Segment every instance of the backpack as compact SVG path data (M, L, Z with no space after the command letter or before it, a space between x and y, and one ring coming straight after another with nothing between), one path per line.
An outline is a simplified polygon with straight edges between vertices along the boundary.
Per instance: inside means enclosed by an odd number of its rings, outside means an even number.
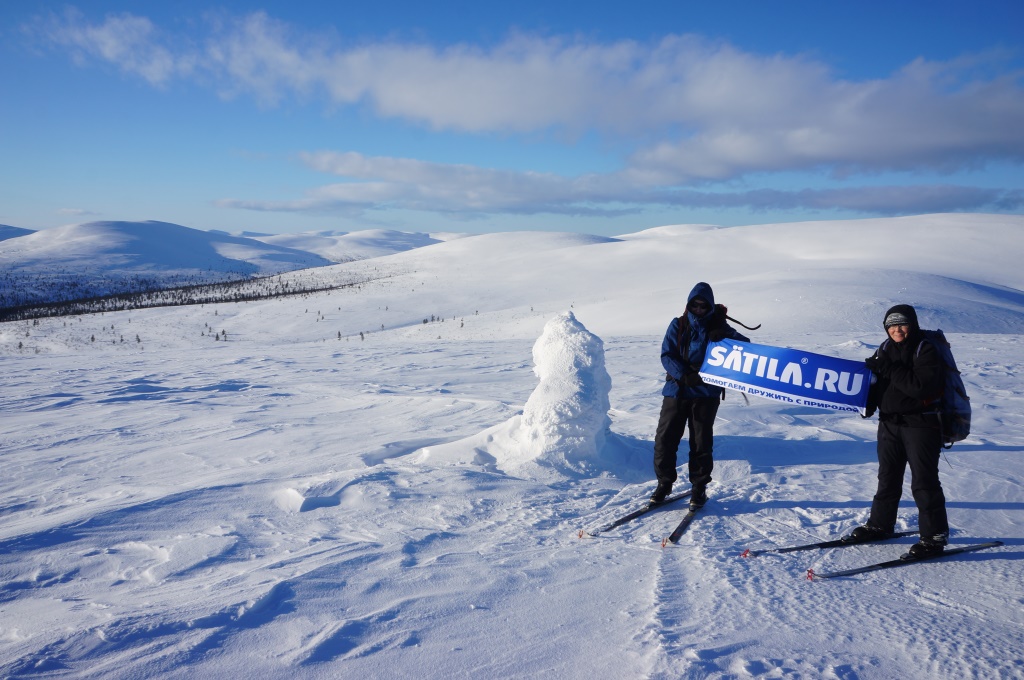
M922 337L934 346L942 358L945 367L942 393L927 404L936 406L942 432L943 448L951 448L953 444L966 438L970 434L971 412L970 399L966 392L965 386L951 351L951 347L941 329L932 331L921 329ZM921 349L919 344L917 350L918 355Z

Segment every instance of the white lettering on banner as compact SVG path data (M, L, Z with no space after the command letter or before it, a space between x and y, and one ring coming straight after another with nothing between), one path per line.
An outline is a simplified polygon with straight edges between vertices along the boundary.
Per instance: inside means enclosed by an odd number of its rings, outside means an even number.
M857 370L857 362L848 361L785 349L766 347L760 349L757 345L723 343L709 346L701 376L706 383L781 402L842 412L865 413L862 401L868 374L863 370ZM804 395L803 390L812 390L817 393L812 398ZM843 403L858 400L858 404ZM725 377L714 373L728 373Z
M850 372L837 372L833 370L823 368L819 368L816 377L814 385L815 390L825 389L830 392L840 392L846 395L854 395L860 392L863 382L863 374L852 375Z
M744 358L744 364L742 372L749 374L753 365L754 360L761 358L757 355L752 353L747 353Z
M803 384L801 366L797 363L788 363L785 368L782 375L781 381L790 383L799 386Z
M848 412L859 412L858 408L854 406L838 404L834 404L829 402L823 402L806 399L797 399L796 403L800 405L805 406Z
M740 345L735 345L729 350L722 346L716 346L711 349L707 361L708 365L750 375L756 362L756 371L755 375L779 382L787 383L804 387L801 363L789 362L783 367L781 377L778 373L778 359L766 357L749 352L744 353ZM857 375L856 389L851 392L841 390L845 394L854 394L859 390L862 377ZM824 369L819 369L818 382L823 380L821 373ZM849 374L845 373L847 388L850 382ZM840 379L837 375L832 384ZM833 388L825 388L835 392Z
M726 358L723 368L740 372L742 372L742 348L738 345L734 345L731 351Z
M761 397L808 407L827 409L835 411L855 413L860 411L858 407L845 404L841 404L804 398L796 398L770 390L749 385L735 382L717 376L701 373L702 379L707 383Z

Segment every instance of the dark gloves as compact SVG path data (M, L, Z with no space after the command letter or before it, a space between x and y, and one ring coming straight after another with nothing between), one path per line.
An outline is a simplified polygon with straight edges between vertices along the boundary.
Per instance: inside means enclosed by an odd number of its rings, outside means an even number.
M884 378L888 377L892 369L892 363L887 354L883 353L874 355L866 359L865 364L871 371L880 377Z
M709 341L714 342L719 342L729 336L729 330L725 328L716 328L718 329L711 330L708 335Z
M686 386L692 388L698 388L704 386L705 384L698 372L692 372L684 375L683 381Z

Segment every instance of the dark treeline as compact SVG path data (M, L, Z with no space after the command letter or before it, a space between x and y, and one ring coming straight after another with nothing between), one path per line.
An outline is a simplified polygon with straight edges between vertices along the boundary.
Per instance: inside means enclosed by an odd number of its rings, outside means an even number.
M75 271L59 268L42 271L0 271L0 310L121 295L127 295L207 284L245 281L251 279L251 273L239 271L198 271L186 273L125 274L111 275L93 271Z
M285 280L279 277L271 277L198 284L89 297L36 304L0 307L0 322L16 321L59 316L78 315L159 307L255 301L288 296L304 295L326 291L357 287L375 280L388 277L383 275L371 276L365 274L350 281L322 280L312 277L302 282Z

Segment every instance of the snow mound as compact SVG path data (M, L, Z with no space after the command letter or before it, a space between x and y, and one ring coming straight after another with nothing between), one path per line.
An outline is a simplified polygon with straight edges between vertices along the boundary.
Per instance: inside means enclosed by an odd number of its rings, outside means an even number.
M533 348L534 372L540 382L527 401L517 427L511 428L510 437L515 446L503 456L508 463L518 466L530 461L549 466L579 471L589 461L596 462L610 423L608 415L611 380L605 366L603 341L583 326L570 311L549 320Z
M254 235L253 238L267 244L309 252L339 263L386 256L444 242L467 236L463 234L441 233L436 234L414 233L380 229L354 232L326 231L294 234Z
M524 406L522 414L469 438L439 446L424 448L410 455L420 462L469 463L486 465L510 474L531 478L558 476L574 477L607 473L627 473L632 457L620 437L610 437L609 398L611 379L606 369L603 342L578 321L572 312L565 312L548 321L533 348L534 373L540 381Z
M669 237L690 236L712 230L724 229L728 227L718 225L708 224L680 224L656 227L615 237L621 240L658 239Z

